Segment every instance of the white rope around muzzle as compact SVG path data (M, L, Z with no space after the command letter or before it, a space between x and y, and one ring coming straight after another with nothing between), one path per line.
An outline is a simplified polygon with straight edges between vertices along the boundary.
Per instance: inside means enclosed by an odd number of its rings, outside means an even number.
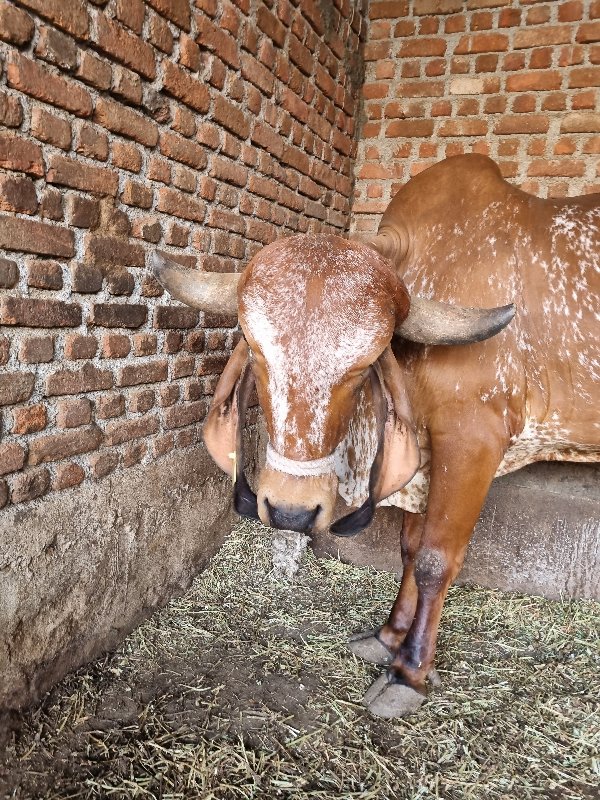
M297 477L313 477L331 473L334 469L334 454L318 459L305 461L293 460L281 455L268 444L266 452L266 465L274 470Z

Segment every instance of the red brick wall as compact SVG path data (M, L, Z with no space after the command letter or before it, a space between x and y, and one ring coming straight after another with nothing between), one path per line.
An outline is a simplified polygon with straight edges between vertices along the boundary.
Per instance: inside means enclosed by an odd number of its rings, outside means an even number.
M400 185L427 166L450 155L466 152L486 153L497 161L506 177L529 192L543 196L565 196L600 191L600 118L599 103L600 71L600 0L386 0L372 0L365 58L364 112L356 169L357 180L353 224L356 229L374 230L380 215Z
M0 507L40 497L195 444L214 384L236 339L235 320L212 317L173 304L143 269L147 255L157 247L191 269L238 271L261 245L289 232L345 228L351 190L354 123L360 77L359 44L365 25L362 0L217 0L0 0L0 167L0 438Z

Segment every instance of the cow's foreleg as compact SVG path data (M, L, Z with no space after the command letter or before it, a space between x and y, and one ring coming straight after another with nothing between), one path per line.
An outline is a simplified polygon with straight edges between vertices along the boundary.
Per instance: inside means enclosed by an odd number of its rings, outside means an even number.
M417 605L418 592L414 571L415 560L424 527L425 515L405 512L403 520L401 539L403 570L399 592L386 623L377 630L354 635L349 641L349 648L357 656L372 663L387 665L392 662L413 622Z
M431 481L428 508L414 562L413 572L417 593L416 610L408 631L386 675L380 677L365 695L365 702L372 713L386 717L400 716L418 709L426 696L425 678L433 666L439 624L443 605L448 588L460 570L471 534L502 455L501 443L491 435L487 441L457 442L454 437L441 437L437 442L432 438L432 458Z

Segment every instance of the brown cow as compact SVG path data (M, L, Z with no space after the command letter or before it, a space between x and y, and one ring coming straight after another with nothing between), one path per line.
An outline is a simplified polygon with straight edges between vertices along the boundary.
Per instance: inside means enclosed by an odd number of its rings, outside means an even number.
M221 377L205 427L206 444L219 466L234 476L236 509L275 527L311 531L330 526L336 491L360 507L330 527L337 535L351 535L370 523L376 503L384 499L405 509L401 538L404 569L400 590L387 622L376 632L356 636L349 645L358 656L390 667L369 690L364 699L371 712L389 718L417 709L426 695L426 678L433 666L438 626L446 591L460 569L471 534L493 478L537 460L597 461L600 455L599 354L600 195L560 200L535 199L503 181L496 164L481 155L451 157L413 179L393 198L369 247L330 235L289 237L262 249L240 277L189 273L155 256L154 273L176 298L203 309L238 310L244 336ZM270 441L255 497L243 476L242 431L247 397L255 382Z

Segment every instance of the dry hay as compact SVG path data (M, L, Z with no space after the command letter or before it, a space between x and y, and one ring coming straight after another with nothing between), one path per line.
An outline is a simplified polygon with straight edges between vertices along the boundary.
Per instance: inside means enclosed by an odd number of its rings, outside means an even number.
M278 583L271 574L270 533L258 526L240 524L211 565L188 592L131 634L119 651L65 679L36 711L24 716L23 727L0 763L0 796L15 798L203 798L271 798L424 799L438 797L447 800L553 798L563 800L598 797L599 737L598 604L582 601L558 603L478 589L452 589L445 608L437 664L443 683L415 717L389 722L370 717L360 704L362 694L380 670L350 656L343 643L350 632L377 624L384 618L397 591L394 577L307 554L294 584Z

